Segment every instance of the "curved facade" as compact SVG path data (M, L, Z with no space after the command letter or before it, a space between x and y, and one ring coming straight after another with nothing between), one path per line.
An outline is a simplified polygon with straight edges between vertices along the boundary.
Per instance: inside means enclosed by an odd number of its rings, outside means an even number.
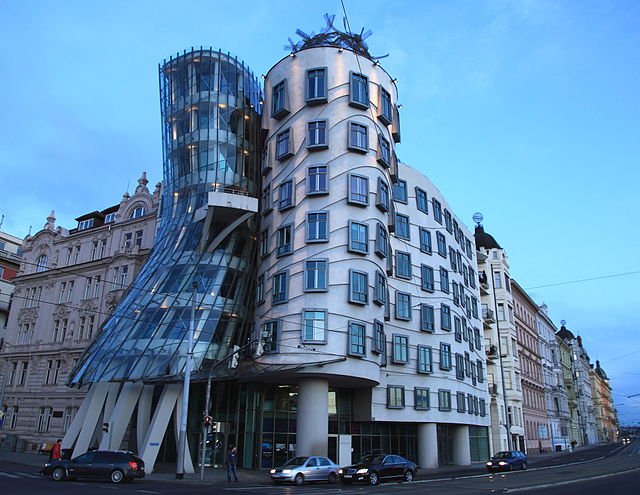
M185 341L192 308L195 304L195 329L194 370L202 369L228 355L231 346L244 344L252 317L251 306L245 303L253 297L255 245L244 241L255 234L254 206L259 188L260 132L260 109L261 95L259 84L244 64L227 54L210 50L195 50L164 61L160 69L160 81L163 134L164 184L161 215L152 254L130 289L104 326L98 339L86 352L71 378L71 384L156 378L170 380L183 371L185 360ZM194 282L197 286L194 303L192 296Z

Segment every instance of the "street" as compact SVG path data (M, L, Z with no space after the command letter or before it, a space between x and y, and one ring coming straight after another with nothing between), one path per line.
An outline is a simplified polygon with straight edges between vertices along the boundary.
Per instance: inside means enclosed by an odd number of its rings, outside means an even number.
M428 491L444 495L515 493L555 495L579 493L585 495L606 493L608 495L637 493L640 480L640 439L628 445L608 445L570 454L531 461L529 470L504 473L490 474L479 468L443 473L425 473L412 483L384 483L377 486L356 485L348 486L322 484L299 486L275 486L269 483L266 471L262 483L198 483L190 480L182 481L159 479L153 473L149 478L128 484L116 485L101 481L75 481L56 482L39 477L37 468L5 463L0 470L0 479L3 495L58 494L107 494L115 492L126 494L181 494L186 492L198 494L242 495L260 492L261 495L357 495L369 493L373 495L412 495Z

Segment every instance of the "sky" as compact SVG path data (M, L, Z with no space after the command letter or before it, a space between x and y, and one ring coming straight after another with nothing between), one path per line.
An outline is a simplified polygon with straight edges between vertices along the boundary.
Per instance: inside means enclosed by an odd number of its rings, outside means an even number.
M620 0L394 0L344 0L352 29L372 29L368 44L373 55L390 54L381 64L398 82L403 142L396 148L400 159L424 172L440 188L457 215L473 228L472 215L479 210L484 216L484 226L508 252L511 274L538 304L546 303L557 326L563 318L572 332L581 335L593 363L597 358L609 376L622 424L640 424L640 397L626 397L640 392L640 294L639 227L640 193L640 2ZM264 73L284 55L288 37L297 40L296 29L319 32L325 12L336 14L336 25L343 25L340 0L315 2L267 1L52 1L4 2L0 24L0 215L5 215L1 230L20 237L42 228L50 211L55 210L58 224L73 229L76 216L116 204L127 189L132 192L142 171L146 171L152 185L163 178L158 87L158 63L171 54L202 45L230 51L248 64L257 76ZM601 279L551 286L547 285L608 276Z

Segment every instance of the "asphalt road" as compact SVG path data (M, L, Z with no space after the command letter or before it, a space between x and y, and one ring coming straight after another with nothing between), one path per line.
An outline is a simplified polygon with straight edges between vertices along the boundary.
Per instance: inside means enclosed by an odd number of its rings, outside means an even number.
M6 463L0 467L0 495L61 494L68 495L79 494L104 495L117 494L158 494L167 495L188 493L192 494L237 495L259 493L265 495L412 495L434 493L440 495L464 495L510 493L557 495L610 495L625 494L634 495L640 492L640 439L629 445L610 445L552 458L531 460L529 470L495 474L490 474L480 471L437 473L425 473L412 483L386 483L376 486L314 484L302 486L274 486L266 482L266 472L264 483L231 483L203 484L187 481L149 479L139 480L129 484L116 485L100 481L72 481L56 482L40 477L36 468Z

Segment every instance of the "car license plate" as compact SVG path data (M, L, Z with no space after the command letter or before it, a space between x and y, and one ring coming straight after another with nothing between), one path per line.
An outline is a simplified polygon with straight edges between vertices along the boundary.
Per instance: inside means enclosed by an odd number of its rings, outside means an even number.
M352 475L348 474L343 475L344 478L352 478Z

